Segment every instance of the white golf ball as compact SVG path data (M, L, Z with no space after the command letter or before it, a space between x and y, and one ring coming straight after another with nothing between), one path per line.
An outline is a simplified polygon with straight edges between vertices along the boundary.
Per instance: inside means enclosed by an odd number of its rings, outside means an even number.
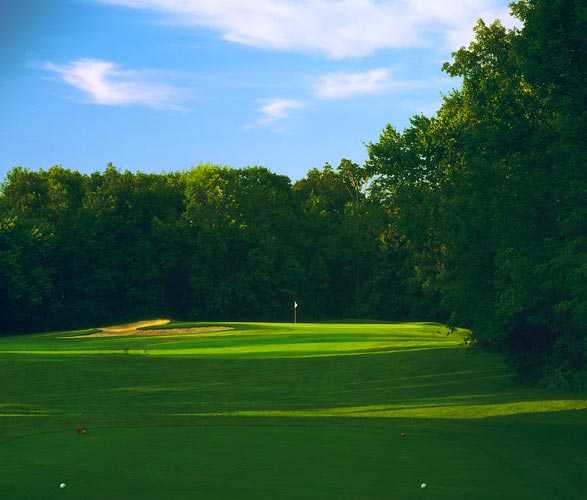
M422 483L421 486L422 490L423 489L427 487L427 484L426 483Z
M66 487L66 484L64 483L60 483L59 488L60 488L62 489Z

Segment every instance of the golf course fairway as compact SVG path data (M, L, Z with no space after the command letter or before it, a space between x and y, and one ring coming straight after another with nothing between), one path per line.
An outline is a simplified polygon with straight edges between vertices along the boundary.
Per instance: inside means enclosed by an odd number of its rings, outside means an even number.
M530 388L517 384L501 356L465 346L466 331L451 332L438 323L308 324L266 323L167 323L157 320L149 330L137 330L135 334L95 336L97 329L0 337L0 500L80 499L84 500L291 499L586 499L587 489L583 484L587 467L587 394Z

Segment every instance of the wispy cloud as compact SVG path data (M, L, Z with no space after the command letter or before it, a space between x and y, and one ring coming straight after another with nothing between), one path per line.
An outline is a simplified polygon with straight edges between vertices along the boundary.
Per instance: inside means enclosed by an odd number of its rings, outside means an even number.
M345 72L332 73L323 75L318 79L314 86L314 92L317 97L324 99L346 99L362 95L380 94L391 87L392 83L390 79L390 71L385 68L380 68L364 72L351 73Z
M49 62L44 64L43 68L56 74L66 83L84 93L89 102L96 104L110 106L138 105L156 108L178 109L177 104L181 95L180 90L172 86L153 81L152 76L149 72L123 69L111 61L92 59L79 59L63 65L54 64Z
M437 45L439 38L444 40L447 49L454 49L470 37L473 23L482 16L487 22L499 17L508 25L513 24L503 0L259 0L252 1L238 0L94 0L102 3L155 11L165 15L168 22L178 24L209 28L220 32L225 40L260 48L317 52L336 59L366 56L379 49Z
M304 103L298 100L290 99L275 98L273 99L265 100L258 110L261 115L257 122L260 125L268 125L282 119L286 118L292 110L299 109L304 107Z
M364 96L381 94L393 92L415 92L430 89L448 91L454 87L454 83L450 78L445 76L421 80L402 80L395 78L392 71L388 68L376 68L362 72L339 72L323 74L314 81L313 88L313 96L322 99L349 99Z

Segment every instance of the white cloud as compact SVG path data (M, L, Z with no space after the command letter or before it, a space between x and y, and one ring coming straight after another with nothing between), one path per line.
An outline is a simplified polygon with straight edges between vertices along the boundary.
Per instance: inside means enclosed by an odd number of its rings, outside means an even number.
M506 8L507 0L248 0L95 0L102 3L155 11L164 14L167 20L172 23L208 28L220 32L225 40L255 47L282 50L317 52L336 59L366 56L379 49L390 48L438 45L439 36L448 49L454 49L470 36L474 22L481 16L488 22L499 16L508 25L513 24Z
M148 72L127 70L122 69L113 62L95 59L80 59L64 65L49 63L44 64L44 69L54 72L65 82L83 92L91 103L110 106L139 105L157 108L176 108L175 103L179 97L179 91L174 87L152 81Z
M276 99L265 100L258 111L262 114L258 121L258 124L263 125L267 125L279 120L286 118L289 115L290 111L304 107L304 103L298 100L289 99L275 98Z
M326 74L321 76L314 85L314 92L317 97L324 99L346 99L361 95L379 94L391 88L390 71L384 68L380 68L364 72L354 73L347 73L343 72Z
M466 46L472 41L474 36L473 27L475 23L479 18L483 19L486 23L490 23L498 18L506 28L512 28L515 26L520 26L520 21L510 16L506 7L497 7L485 10L479 13L467 24L463 22L455 26L447 31L446 36L448 45L451 49L455 50L462 46Z

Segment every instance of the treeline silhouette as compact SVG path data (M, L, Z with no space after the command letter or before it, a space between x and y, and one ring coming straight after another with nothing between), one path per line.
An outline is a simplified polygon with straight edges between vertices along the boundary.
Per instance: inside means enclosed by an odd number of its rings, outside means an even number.
M365 193L360 166L344 159L336 170L329 166L310 171L305 178L293 185L288 178L258 167L235 169L205 164L180 174L149 174L121 172L110 164L104 172L87 175L57 167L35 173L18 167L9 173L2 192L1 263L2 331L20 331L102 323L158 315L207 320L291 320L294 299L300 304L299 317L304 320L369 317L399 319L421 314L429 318L431 305L421 306L419 288L402 275L402 246L388 234L386 209Z
M472 328L477 344L507 351L522 377L560 385L585 383L587 299L587 171L585 134L587 129L587 11L581 2L566 0L513 2L512 12L522 21L522 28L507 30L501 24L477 22L474 42L456 52L443 70L462 80L462 86L445 97L439 111L431 118L417 114L401 133L388 124L377 142L368 145L369 158L362 166L343 159L336 168L313 169L298 183L259 167L238 170L205 164L183 173L151 174L120 172L110 165L104 172L87 175L57 167L35 172L18 167L8 173L0 191L0 330L7 333L98 324L157 315L206 320L291 320L293 300L300 304L300 319L308 321L343 318L402 319L434 319Z

